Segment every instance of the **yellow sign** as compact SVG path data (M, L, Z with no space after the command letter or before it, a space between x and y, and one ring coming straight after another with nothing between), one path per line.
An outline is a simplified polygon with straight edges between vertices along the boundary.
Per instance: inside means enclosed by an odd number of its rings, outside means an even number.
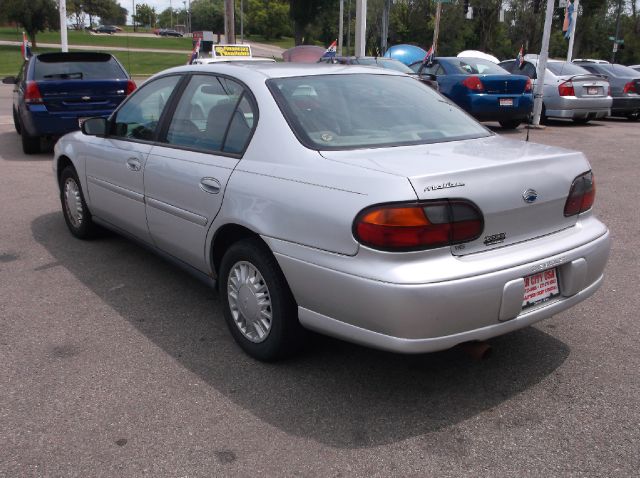
M244 45L240 44L238 45L213 45L213 56L218 57L252 57L250 45Z

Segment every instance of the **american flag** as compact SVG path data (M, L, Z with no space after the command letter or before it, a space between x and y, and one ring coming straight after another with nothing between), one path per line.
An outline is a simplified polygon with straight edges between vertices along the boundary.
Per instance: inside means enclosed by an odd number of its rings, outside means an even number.
M522 46L518 53L516 60L517 64L519 68L522 68L524 64L524 55L523 46Z
M199 56L199 52L201 43L201 39L199 38L198 37L197 41L189 58L188 64L193 64L193 63Z
M433 60L435 53L435 49L433 44L427 52L423 60L423 64L427 65L433 62Z
M337 49L337 40L334 40L331 44L327 49L323 55L322 58L335 58Z
M23 58L26 60L31 56L30 45L29 47L29 42L25 33L23 31L23 40L21 46L21 50Z

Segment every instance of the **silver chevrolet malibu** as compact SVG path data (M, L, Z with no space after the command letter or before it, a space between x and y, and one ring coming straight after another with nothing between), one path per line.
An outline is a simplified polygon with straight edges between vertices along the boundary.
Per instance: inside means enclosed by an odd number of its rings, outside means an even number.
M54 167L65 220L72 235L85 240L104 226L136 240L217 287L232 336L249 355L262 360L273 360L301 347L307 329L380 349L405 353L421 353L449 348L463 342L481 340L522 328L565 310L591 296L601 285L610 247L609 231L594 215L595 184L590 165L582 153L508 139L493 134L432 89L401 73L356 66L275 64L227 64L178 67L156 74L133 94L109 117L84 120L81 131L64 136L55 147Z

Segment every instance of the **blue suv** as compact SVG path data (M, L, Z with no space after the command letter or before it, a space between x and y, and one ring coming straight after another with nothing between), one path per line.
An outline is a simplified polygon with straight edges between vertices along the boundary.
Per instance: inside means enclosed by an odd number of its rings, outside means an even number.
M111 54L92 52L72 52L70 53L45 53L33 56L24 63L18 76L4 78L3 83L15 84L13 95L13 117L16 130L21 136L24 154L33 154L41 151L41 137L58 137L77 129L85 118L99 116L108 117L122 101L135 90L136 85L124 68Z

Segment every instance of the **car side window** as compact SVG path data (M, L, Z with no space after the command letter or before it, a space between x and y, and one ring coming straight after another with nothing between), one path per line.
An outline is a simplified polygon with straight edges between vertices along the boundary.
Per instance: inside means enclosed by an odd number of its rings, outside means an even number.
M194 75L184 91L169 125L165 140L168 144L216 152L243 153L254 126L255 109L244 88L238 83L227 78L210 75Z
M518 69L514 69L513 73L516 74L522 74L527 76L532 79L534 79L537 77L536 68L532 63L526 62L520 70L519 69L520 73L518 73Z
M425 73L435 75L441 75L445 73L443 68L442 67L439 63L433 63L429 65L428 65L423 69L423 73Z
M182 78L177 75L157 79L144 85L129 99L117 113L112 127L111 136L131 139L152 140L156 131L160 117L175 87Z

